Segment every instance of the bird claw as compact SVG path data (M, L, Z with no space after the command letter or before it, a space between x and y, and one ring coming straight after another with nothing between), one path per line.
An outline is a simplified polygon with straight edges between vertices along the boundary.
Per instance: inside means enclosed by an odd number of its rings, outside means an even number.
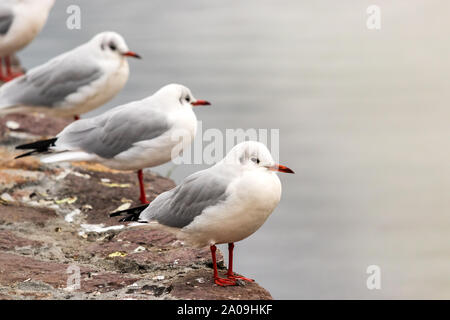
M231 279L236 281L237 280L241 280L249 282L253 282L256 280L248 278L234 274L227 274L228 279Z
M236 281L230 279L217 277L213 279L216 285L224 287L225 286L234 286L236 285Z

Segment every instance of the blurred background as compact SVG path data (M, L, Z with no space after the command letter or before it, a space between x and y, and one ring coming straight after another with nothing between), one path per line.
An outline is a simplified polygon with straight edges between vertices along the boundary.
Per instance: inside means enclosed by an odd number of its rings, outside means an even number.
M280 129L280 162L295 170L297 175L279 174L283 187L282 201L264 226L256 234L236 245L235 270L254 279L278 299L331 298L450 298L450 162L449 55L450 3L442 1L295 1L239 0L139 1L98 0L93 1L57 0L42 34L18 55L28 69L86 41L100 31L115 30L124 36L130 48L143 56L141 61L130 60L131 76L125 88L113 101L83 117L92 116L120 104L148 96L167 83L181 83L190 87L196 97L213 101L213 107L195 109L198 119L203 121L203 129L254 128ZM367 290L366 267L377 264L381 269L381 290ZM81 30L68 30L66 8L73 3L81 7ZM374 3L381 8L381 30L368 30L366 8ZM206 165L182 165L175 168L171 177L177 182ZM174 165L169 164L154 169L164 176Z

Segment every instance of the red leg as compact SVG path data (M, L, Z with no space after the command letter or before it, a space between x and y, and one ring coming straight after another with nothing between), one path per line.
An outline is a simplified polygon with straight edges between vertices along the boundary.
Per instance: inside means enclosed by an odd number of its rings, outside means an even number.
M234 280L238 279L250 282L254 282L254 280L241 276L234 274L233 269L233 255L234 243L230 243L228 244L229 258L229 262L227 276L229 279L233 279Z
M12 74L11 65L10 61L10 57L8 56L7 56L3 59L5 59L6 69L6 74L9 78Z
M224 278L220 278L218 275L217 265L216 256L216 251L217 249L215 245L211 245L210 248L212 256L213 267L214 271L214 283L220 286L229 286L236 285L236 282L233 280Z
M0 81L4 81L3 70L2 62L2 58L0 56Z
M5 81L9 81L14 79L15 78L20 76L24 74L20 72L18 73L14 73L12 72L10 60L10 56L7 56L3 59L5 60L6 68L6 74Z
M140 188L140 200L142 204L145 204L150 203L150 202L146 200L146 197L144 184L143 177L143 173L142 169L141 169L137 171L138 177Z
M9 81L8 80L7 76L3 74L3 67L2 60L6 60L4 58L0 58L0 81L5 82Z

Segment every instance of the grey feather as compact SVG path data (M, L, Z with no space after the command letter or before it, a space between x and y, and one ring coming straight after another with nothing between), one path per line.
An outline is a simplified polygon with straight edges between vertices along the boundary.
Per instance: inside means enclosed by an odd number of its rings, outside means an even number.
M230 175L220 175L214 170L209 169L201 171L189 176L179 185L173 189L158 196L140 216L140 221L150 221L154 220L163 225L171 227L182 228L190 224L197 216L202 214L205 209L219 204L228 198L227 188L231 180Z
M110 159L122 152L128 150L136 143L141 141L154 139L170 129L170 125L165 115L146 106L146 100L134 102L118 107L96 117L74 122L58 135L57 145L64 145L71 149L80 150L97 155L104 158Z
M0 5L0 35L6 35L9 30L13 22L14 18L13 11L9 8L4 5Z
M82 87L87 85L100 78L103 74L100 68L92 63L79 64L77 55L70 55L66 54L57 57L44 64L29 71L25 76L18 78L4 86L0 92L0 105L23 105L47 107L54 107L63 101L69 95L76 92Z

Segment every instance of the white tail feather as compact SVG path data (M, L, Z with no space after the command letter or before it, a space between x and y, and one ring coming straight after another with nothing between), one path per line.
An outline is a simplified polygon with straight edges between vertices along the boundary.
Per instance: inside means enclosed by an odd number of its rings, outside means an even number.
M49 163L65 161L91 161L95 159L95 156L82 151L65 151L67 152L55 153L57 154L46 155L41 157L41 161L45 163Z

